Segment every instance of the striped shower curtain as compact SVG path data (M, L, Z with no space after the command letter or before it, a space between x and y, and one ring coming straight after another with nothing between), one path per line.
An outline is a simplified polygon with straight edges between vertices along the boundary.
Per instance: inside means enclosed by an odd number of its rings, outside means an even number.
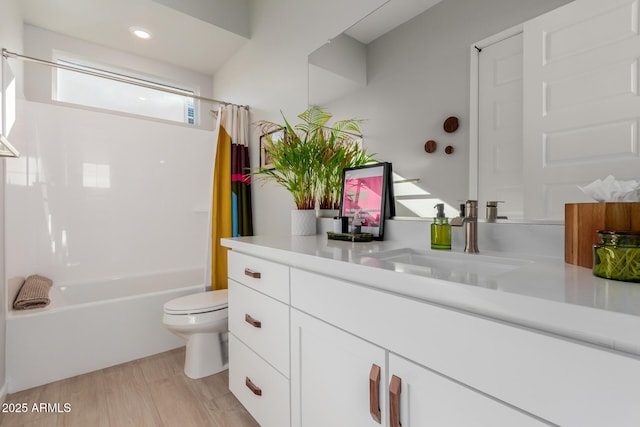
M221 105L218 111L218 135L217 148L214 167L211 246L211 286L213 290L227 288L227 249L220 246L220 239L226 237L247 236L253 234L252 223L250 180L248 175L249 161L248 145L249 131L249 115L247 107L234 105Z

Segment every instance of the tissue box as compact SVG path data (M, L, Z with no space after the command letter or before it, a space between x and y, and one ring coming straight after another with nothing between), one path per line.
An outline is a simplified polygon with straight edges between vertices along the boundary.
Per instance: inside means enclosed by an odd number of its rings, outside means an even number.
M600 202L596 203L577 203L565 204L565 262L592 269L593 263L593 245L599 242L596 230L619 231L640 231L640 202Z

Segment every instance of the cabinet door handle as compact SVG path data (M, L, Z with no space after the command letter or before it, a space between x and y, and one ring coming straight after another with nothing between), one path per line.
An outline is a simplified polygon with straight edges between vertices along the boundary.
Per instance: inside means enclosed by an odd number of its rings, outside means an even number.
M257 279L260 279L261 277L261 273L250 269L249 268L245 268L244 270L244 274L247 276Z
M377 423L381 424L381 413L379 401L379 392L381 369L378 365L372 364L370 372L369 384L370 402L370 413L372 417Z
M254 327L257 328L261 328L261 321L254 319L251 315L247 314L245 314L245 321L250 324Z
M257 387L250 379L249 377L246 377L245 383L246 387L250 389L253 393L254 395L258 396L262 396L262 392L261 388Z
M390 415L390 427L400 427L400 402L401 384L401 380L398 376L393 375L390 381L389 388Z

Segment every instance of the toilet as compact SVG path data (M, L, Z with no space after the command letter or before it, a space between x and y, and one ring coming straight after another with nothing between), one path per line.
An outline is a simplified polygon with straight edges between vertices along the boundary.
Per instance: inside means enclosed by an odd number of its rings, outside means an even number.
M196 293L171 300L164 304L163 324L172 333L186 340L186 351L184 371L189 378L196 379L211 375L227 369L228 361L226 340L228 328L228 308L227 289Z

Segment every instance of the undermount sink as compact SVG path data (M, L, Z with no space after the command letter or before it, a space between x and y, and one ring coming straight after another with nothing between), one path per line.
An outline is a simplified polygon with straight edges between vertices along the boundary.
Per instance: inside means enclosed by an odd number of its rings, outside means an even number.
M370 254L360 260L362 264L389 269L400 272L418 275L461 283L486 287L493 287L497 286L496 278L530 263L526 260L506 258L476 254L471 254L443 251L436 251L420 250L409 248L403 248Z

